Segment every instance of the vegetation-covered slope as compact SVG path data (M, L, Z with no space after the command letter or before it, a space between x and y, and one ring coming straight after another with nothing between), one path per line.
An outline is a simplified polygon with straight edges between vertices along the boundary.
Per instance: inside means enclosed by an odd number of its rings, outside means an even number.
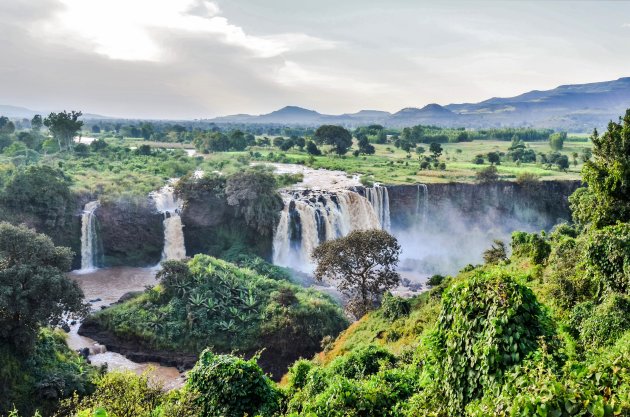
M205 255L198 255L188 263L171 261L163 264L163 269L158 275L161 285L130 301L96 313L94 320L120 338L140 342L148 348L197 354L206 347L222 353L238 352L250 355L262 350L260 361L264 368L279 378L285 371L289 364L301 357L310 357L320 349L320 342L325 336L334 337L348 325L339 306L328 297L314 290L304 289L289 282L275 268L270 270L274 275L266 276Z

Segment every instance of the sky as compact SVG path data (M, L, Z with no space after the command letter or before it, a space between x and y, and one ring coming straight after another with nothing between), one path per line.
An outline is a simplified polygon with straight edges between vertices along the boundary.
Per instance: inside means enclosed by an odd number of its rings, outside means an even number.
M352 113L366 108L395 112L403 107L421 107L430 103L476 102L492 97L513 96L533 89L544 90L560 85L611 80L630 75L630 1L537 1L281 0L0 0L0 103L44 111L70 109L116 117L167 119L198 119L238 113L263 114L290 104L329 114Z

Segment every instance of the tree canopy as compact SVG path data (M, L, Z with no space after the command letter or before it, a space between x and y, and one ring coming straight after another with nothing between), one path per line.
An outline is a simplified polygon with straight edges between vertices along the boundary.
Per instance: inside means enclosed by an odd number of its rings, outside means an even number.
M592 158L586 161L582 170L583 181L587 184L587 188L580 190L573 195L570 200L574 218L579 224L584 225L590 224L597 228L612 225L619 221L624 222L630 221L630 108L619 123L610 122L607 130L601 137L595 130L591 138L593 143Z
M43 123L49 130L53 136L57 141L60 150L71 150L73 146L73 140L83 125L83 121L78 120L82 115L82 111L74 111L68 112L64 111L59 113L50 112L49 116L44 119Z
M346 154L348 150L352 145L352 136L350 132L341 126L331 125L321 125L315 132L314 139L317 143L331 145L336 153L340 155Z
M65 313L81 314L85 312L82 292L76 283L68 278L65 273L70 270L73 253L69 248L55 246L49 237L39 234L25 226L14 226L8 223L0 223L0 340L22 350L33 344L39 328L49 324L54 325L60 323Z

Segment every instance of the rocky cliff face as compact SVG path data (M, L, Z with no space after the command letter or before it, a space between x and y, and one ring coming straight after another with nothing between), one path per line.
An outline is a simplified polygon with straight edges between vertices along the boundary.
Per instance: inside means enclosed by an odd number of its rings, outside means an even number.
M103 249L103 266L137 266L142 267L155 265L160 261L164 243L163 216L158 213L152 200L148 198L140 198L138 199L122 199L110 201L102 201L100 206L95 213L97 220L98 235Z
M571 217L568 198L580 185L580 181L542 181L530 184L521 184L506 181L497 183L483 184L453 183L447 184L429 184L425 186L411 185L388 186L392 224L394 228L403 229L410 227L419 217L424 215L427 222L436 223L450 221L454 215L480 226L495 226L499 223L512 222L526 223L536 229L549 229L560 221L569 221Z
M229 257L244 253L253 253L266 259L271 260L273 236L262 236L254 229L246 225L243 219L237 216L235 208L226 204L225 200L210 192L199 192L195 197L185 201L182 216L182 221L184 225L184 235L187 255L191 257L199 253L207 254L218 257Z

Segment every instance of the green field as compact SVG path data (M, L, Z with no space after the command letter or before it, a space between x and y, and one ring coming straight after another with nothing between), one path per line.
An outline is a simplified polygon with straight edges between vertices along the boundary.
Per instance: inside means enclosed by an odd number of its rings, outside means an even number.
M276 162L303 163L312 167L344 171L351 175L357 173L372 181L389 184L464 182L474 182L478 171L490 165L487 161L481 165L471 162L476 155L491 152L507 152L510 142L502 141L484 141L486 140L442 145L444 151L439 160L446 163L446 170L431 169L422 171L419 166L419 157L429 154L427 145L422 146L428 151L421 155L414 153L408 154L390 144L384 145L374 145L376 149L375 155L355 157L350 154L342 157L331 155L312 157L304 152L294 150L283 152L271 147L253 147L251 152L260 154L262 159L268 159L272 151ZM561 153L568 156L571 163L569 169L565 172L536 163L525 163L518 165L514 162L502 161L497 168L502 179L513 180L520 174L525 172L537 175L544 180L579 180L582 163L578 157L578 165L573 164L572 152L580 153L583 148L590 148L590 143L567 141ZM219 167L223 170L234 166L235 159L240 157L241 161L250 156L250 152L224 152L205 155L205 166ZM547 142L527 142L527 146L537 152L548 153L550 149Z

